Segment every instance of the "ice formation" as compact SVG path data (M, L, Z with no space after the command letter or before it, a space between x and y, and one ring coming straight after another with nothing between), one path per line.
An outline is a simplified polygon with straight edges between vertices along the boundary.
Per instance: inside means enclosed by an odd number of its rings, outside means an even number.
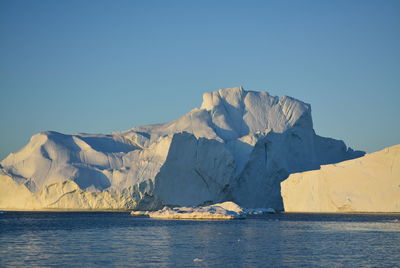
M317 136L313 129L310 105L290 97L274 97L265 92L246 91L241 87L234 87L203 94L202 104L177 120L164 124L142 126L106 135L79 134L69 135L49 131L34 135L28 144L18 152L10 154L0 165L0 209L129 209L156 210L166 205L177 206L196 206L231 200L247 208L270 207L279 210L284 209L280 192L280 183L290 174L319 168L321 164L331 164L361 156L363 152L352 151L341 141Z
M282 182L282 193L285 211L294 212L400 212L400 145L396 145L374 153L368 154L363 157L334 164L321 166L320 170L309 171L290 175L288 179Z
M168 219L216 219L220 220L239 219L244 219L248 215L257 215L269 213L275 213L275 210L271 208L264 208L246 209L242 208L235 203L230 201L225 201L227 202L219 203L207 206L191 207L176 207L172 208L168 207L164 207L163 209L156 211L132 211L130 215L137 216L147 216L151 218Z
M236 204L228 201L229 202L220 203L208 206L200 207L179 207L171 208L165 207L161 210L156 211L152 212L147 212L149 213L145 214L151 218L166 219L217 219L215 220L238 219L245 218L245 213L244 215L243 209Z

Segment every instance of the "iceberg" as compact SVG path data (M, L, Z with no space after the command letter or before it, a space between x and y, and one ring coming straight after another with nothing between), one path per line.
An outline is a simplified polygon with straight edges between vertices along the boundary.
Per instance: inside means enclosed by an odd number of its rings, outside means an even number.
M400 212L400 145L395 145L374 153L367 154L360 158L329 165L324 165L318 170L304 172L289 175L289 178L281 183L284 208L286 212Z
M7 156L0 164L0 209L8 210L77 209L97 210L110 209L139 210L158 210L166 206L196 206L223 202L229 200L247 208L272 208L279 211L283 209L280 183L293 173L317 169L324 165L360 157L364 152L354 151L342 141L316 136L313 126L310 105L291 97L280 97L272 96L266 92L248 91L240 87L222 89L204 94L202 105L170 123L142 126L123 131L106 134L64 134L52 131L41 132L33 136L27 145L20 150Z

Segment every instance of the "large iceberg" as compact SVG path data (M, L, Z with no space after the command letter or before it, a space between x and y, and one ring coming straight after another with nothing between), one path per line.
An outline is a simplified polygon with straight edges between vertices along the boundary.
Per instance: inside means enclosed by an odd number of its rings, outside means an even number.
M334 164L321 166L319 170L305 172L301 173L291 174L288 179L282 182L282 193L285 211L292 212L400 212L400 145L396 145L374 153L368 154L363 157Z
M320 165L335 163L361 156L365 153L348 149L343 141L317 136L313 129L310 105L290 97L274 97L265 92L247 91L240 87L222 89L204 94L202 105L174 121L164 124L148 125L106 135L80 134L68 135L50 131L40 133L33 136L28 144L18 152L11 154L0 163L0 209L126 209L157 210L165 205L178 206L191 206L204 205L231 200L246 208L269 207L282 211L283 207L279 184L292 173L318 169Z

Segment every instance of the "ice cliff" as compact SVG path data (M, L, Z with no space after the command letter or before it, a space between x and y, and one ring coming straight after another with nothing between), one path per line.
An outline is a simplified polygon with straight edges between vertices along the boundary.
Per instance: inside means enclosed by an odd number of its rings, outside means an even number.
M396 145L374 153L368 154L363 157L334 164L321 166L320 170L309 171L301 173L291 174L288 179L282 182L282 193L285 211L294 212L400 212L400 145Z
M274 97L265 92L246 91L241 87L234 87L203 94L203 104L176 120L165 124L148 125L106 135L77 134L67 135L55 132L44 132L34 135L28 144L18 152L10 154L0 165L0 208L5 209L134 209L149 210L161 208L165 205L182 206L204 205L231 200L247 208L270 207L279 210L284 209L280 192L280 183L292 173L316 169L322 165L334 163L362 156L365 153L348 149L343 141L317 136L313 129L310 105L290 97Z

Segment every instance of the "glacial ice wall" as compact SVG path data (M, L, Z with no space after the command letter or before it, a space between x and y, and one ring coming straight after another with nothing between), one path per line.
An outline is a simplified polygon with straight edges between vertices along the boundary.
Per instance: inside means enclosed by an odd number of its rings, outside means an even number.
M11 154L0 163L0 209L157 209L164 205L183 206L203 205L231 200L244 207L271 207L278 210L284 209L280 192L280 183L291 173L317 169L323 164L334 163L362 156L365 153L348 149L344 142L316 135L313 129L310 105L290 97L274 97L265 92L247 91L240 87L234 87L203 94L203 102L200 107L169 123L143 126L105 135L97 134L79 134L69 135L48 131L34 135L26 146L19 151Z
M371 154L367 154L363 157L334 164L321 166L321 169L306 172L291 174L288 179L282 182L282 193L285 211L292 212L400 212L400 145L396 145Z

